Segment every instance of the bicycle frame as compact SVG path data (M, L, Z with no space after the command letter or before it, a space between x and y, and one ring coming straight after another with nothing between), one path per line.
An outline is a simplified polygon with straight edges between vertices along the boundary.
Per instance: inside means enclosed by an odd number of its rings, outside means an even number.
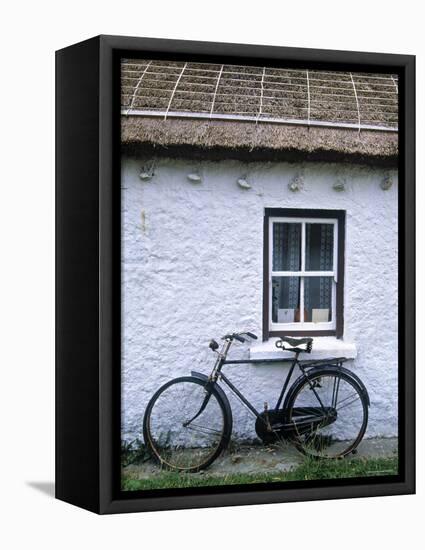
M298 358L300 351L295 352L294 359L251 359L227 360L227 356L233 340L226 340L221 351L218 353L218 357L209 379L215 384L218 379L222 380L237 398L258 418L260 414L252 404L233 384L222 371L223 365L236 364L249 364L264 363L268 364L273 363L292 362L276 404L275 409L279 409L295 368L297 366L299 367L304 376L308 379L306 372L304 367ZM323 403L312 385L310 384L321 406L324 409Z

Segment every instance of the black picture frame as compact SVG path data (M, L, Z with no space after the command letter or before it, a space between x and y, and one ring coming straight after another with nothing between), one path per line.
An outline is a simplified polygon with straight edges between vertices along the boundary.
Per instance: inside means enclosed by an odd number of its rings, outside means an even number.
M415 492L415 135L415 56L369 53L111 36L99 36L56 52L56 498L100 514L310 500L410 494ZM391 477L309 482L308 486L299 483L211 488L124 494L119 489L120 415L120 261L120 162L119 109L115 108L119 95L119 59L125 55L152 56L156 58L199 60L224 60L228 63L297 66L305 62L316 68L333 68L356 71L386 71L399 75L399 173L400 183L399 216L399 475ZM377 350L386 343L376 341Z

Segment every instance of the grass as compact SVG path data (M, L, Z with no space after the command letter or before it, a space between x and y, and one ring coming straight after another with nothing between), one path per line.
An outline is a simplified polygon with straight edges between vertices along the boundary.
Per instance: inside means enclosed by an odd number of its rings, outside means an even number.
M139 439L136 439L128 443L122 440L121 447L121 465L124 467L130 464L144 461L150 459L150 455L146 448L145 444Z
M130 474L123 471L122 490L127 491L201 487L235 485L257 483L266 483L294 481L350 478L386 475L396 475L398 471L398 460L396 456L389 458L365 458L345 459L333 461L319 461L308 459L295 468L287 472L273 473L268 472L253 474L236 473L219 476L208 475L207 471L202 474L185 474L165 470L147 479L137 479Z

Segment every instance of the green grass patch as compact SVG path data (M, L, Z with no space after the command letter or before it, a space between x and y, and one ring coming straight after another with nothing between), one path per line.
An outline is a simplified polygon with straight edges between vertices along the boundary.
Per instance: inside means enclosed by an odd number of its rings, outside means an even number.
M308 459L295 468L287 472L275 473L266 472L255 474L231 473L221 476L208 475L208 470L201 474L186 474L163 470L147 479L137 479L135 471L127 472L123 469L122 480L122 490L127 491L201 487L234 485L258 483L267 483L291 481L350 478L386 475L398 475L398 460L396 456L390 458L365 458L345 459L329 461L320 461Z

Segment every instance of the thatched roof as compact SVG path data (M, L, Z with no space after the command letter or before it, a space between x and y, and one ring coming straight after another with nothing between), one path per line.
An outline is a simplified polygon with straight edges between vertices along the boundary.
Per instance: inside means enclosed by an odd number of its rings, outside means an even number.
M313 158L334 156L362 160L391 161L398 157L398 83L395 75L238 66L146 60L124 60L122 64L122 143L126 148L151 147L157 151L166 150L168 154L178 154L190 150L194 153L225 151L233 156L247 152L251 156L286 157L290 154Z

